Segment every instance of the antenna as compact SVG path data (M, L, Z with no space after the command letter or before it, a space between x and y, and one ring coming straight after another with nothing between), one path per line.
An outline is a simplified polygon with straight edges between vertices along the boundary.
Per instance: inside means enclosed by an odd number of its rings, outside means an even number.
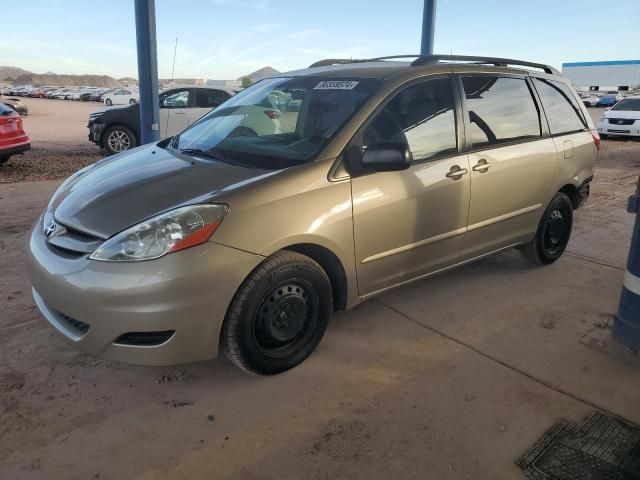
M172 70L170 83L170 87L173 86L174 80L175 65L177 48L178 40L177 36L175 40L174 52Z

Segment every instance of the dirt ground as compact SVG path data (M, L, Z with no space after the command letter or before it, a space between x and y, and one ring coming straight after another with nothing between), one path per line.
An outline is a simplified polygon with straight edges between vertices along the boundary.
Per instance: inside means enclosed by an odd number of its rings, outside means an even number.
M565 257L546 268L531 268L516 251L509 251L381 296L335 318L317 351L300 368L269 378L247 376L223 360L170 368L151 368L112 363L80 354L58 337L35 310L24 268L24 241L29 227L45 206L59 180L0 184L0 348L0 479L337 479L524 479L514 462L557 418L578 419L597 408L640 423L639 355L615 346L610 336L611 321L617 308L633 218L624 208L640 172L640 141L608 140L603 142L590 202L577 213L574 233Z
M32 149L24 154L11 157L8 163L0 166L0 183L41 180L64 179L79 169L104 157L104 152L94 144L89 142L87 125L89 112L105 107L101 103L27 98L20 98L29 107L29 115L23 118L24 128L32 140Z

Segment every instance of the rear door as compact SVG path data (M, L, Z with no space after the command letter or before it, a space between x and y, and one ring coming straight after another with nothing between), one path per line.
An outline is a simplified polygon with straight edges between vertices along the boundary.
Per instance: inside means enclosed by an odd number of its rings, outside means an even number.
M471 192L468 231L465 237L463 258L471 258L530 239L537 228L537 223L544 208L556 167L557 154L554 142L548 135L530 85L525 76L515 75L475 74L459 76L464 98L463 105L467 146L469 153Z
M466 226L469 202L469 166L466 154L460 152L461 128L459 101L448 75L412 84L398 91L367 123L353 143L364 149L377 143L391 142L408 144L413 156L413 164L405 171L377 173L351 178L352 191L355 249L359 290L361 295L367 295L432 272L456 262L459 258Z
M562 82L543 77L533 79L533 84L539 96L546 115L551 136L559 153L558 160L559 164L556 185L563 179L567 182L574 177L583 180L591 176L597 152L592 136L591 125L571 88Z
M230 94L222 90L206 88L198 88L192 90L195 95L195 100L192 107L188 109L189 124L193 124L204 115L224 102L231 97Z

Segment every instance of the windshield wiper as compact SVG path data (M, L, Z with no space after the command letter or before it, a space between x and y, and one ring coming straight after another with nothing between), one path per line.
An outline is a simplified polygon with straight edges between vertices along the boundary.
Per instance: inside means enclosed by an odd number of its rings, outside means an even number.
M183 154L194 156L199 156L213 160L237 166L248 167L248 165L232 160L225 156L218 154L213 154L208 151L202 149L194 148L185 148L177 151Z

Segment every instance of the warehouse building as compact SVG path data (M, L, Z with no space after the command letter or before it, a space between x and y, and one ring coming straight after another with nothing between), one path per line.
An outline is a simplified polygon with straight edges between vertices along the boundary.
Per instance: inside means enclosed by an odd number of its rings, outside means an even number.
M614 60L610 61L582 62L562 63L562 75L570 79L574 86L578 89L591 90L595 91L600 90L629 90L640 85L640 60Z

